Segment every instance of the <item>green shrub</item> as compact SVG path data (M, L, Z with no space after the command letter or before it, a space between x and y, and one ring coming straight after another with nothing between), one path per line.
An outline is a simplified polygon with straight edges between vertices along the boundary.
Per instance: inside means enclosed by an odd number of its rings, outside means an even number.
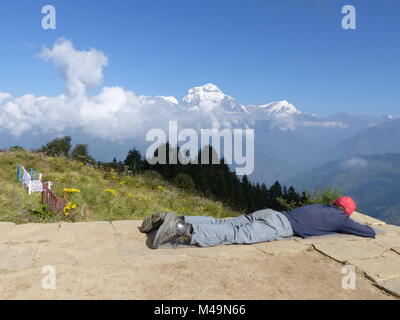
M188 175L183 173L179 173L173 180L174 184L181 188L188 190L193 190L195 189L195 185L193 179Z
M282 211L289 211L294 209L298 207L315 204L330 204L339 197L343 196L342 192L338 189L333 187L327 187L323 189L318 189L311 191L307 190L303 192L302 196L298 202L291 201L291 202L282 198L277 198L278 201L282 208Z
M71 153L71 158L75 160L84 164L88 164L93 165L96 163L94 159L89 155L89 150L87 145L85 144L77 144L74 148Z
M67 136L60 138L56 138L49 142L40 149L39 150L39 151L44 153L49 156L61 156L68 157L71 147L71 137Z
M312 192L311 193L309 198L307 198L306 204L330 204L335 200L338 198L343 196L343 195L342 191L337 188L331 187L326 187L328 188L321 189L317 189Z
M26 152L26 151L23 147L19 146L15 145L17 146L13 146L9 148L9 152Z
M143 174L144 177L148 179L154 180L158 182L160 182L164 180L164 179L161 174L156 171L150 170L146 170Z

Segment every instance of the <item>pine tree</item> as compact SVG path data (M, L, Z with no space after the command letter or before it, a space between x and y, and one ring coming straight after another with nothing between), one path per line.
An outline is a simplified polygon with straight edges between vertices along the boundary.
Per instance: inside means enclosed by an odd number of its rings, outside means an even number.
M278 200L276 199L284 197L283 196L282 188L278 180L270 187L270 199L271 209L273 209L279 211L281 210L281 206Z
M124 164L131 172L136 173L142 172L144 168L144 162L141 153L136 149L134 148L129 151L127 156L125 160L124 159Z

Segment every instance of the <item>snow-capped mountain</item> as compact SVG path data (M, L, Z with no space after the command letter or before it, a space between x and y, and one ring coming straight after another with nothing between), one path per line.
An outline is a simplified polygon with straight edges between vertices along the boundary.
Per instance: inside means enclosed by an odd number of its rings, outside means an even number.
M241 105L235 98L222 92L215 84L207 83L207 84L189 89L188 94L182 99L181 110L195 111L210 115L226 123L230 121L236 125L241 124L248 126L254 126L255 122L262 121L269 129L292 130L303 127L345 128L352 126L359 127L372 126L387 121L395 120L392 116L357 115L353 115L342 113L323 118L316 115L312 115L304 113L299 110L292 104L286 100L272 102L260 105ZM164 97L176 102L174 105L178 105L177 100L173 97Z
M296 109L294 105L289 103L286 99L281 101L277 101L261 105L249 105L244 107L249 115L249 119L250 118L254 121L260 120L269 121L269 128L277 128L283 130L294 130L303 120L303 113Z
M253 105L245 106L246 111L251 114L263 114L267 115L271 117L276 116L289 116L300 115L303 113L296 109L294 105L290 104L287 100L283 100L281 101L272 102L267 104L257 106Z
M362 127L372 127L381 123L393 120L395 120L393 116L389 115L378 116L365 114L366 115L353 115L345 113L337 113L324 118L325 121L331 121L340 122L346 124L347 126L351 126L358 125Z
M200 110L206 112L215 112L220 113L229 112L239 112L241 113L246 112L245 108L237 102L237 100L230 96L224 93L214 84L209 83L202 86L196 87L189 89L188 93L183 99L183 105L190 109L195 110Z
M287 117L300 115L303 113L296 109L294 105L285 100L281 101L277 101L261 105L250 105L246 106L242 105L233 97L224 93L214 84L209 83L202 86L195 87L189 90L187 95L183 99L183 105L190 109L197 109L211 112L216 110L231 113L236 113L247 114L249 118L254 119L260 116L260 119L264 119L278 117Z
M215 84L209 83L202 86L195 87L189 90L187 95L182 99L182 105L189 111L197 111L203 113L208 113L217 118L226 124L230 122L236 125L239 124L250 126L254 125L255 121L262 120L269 122L269 128L278 128L282 130L293 129L296 127L296 122L300 123L302 113L286 100L268 103L259 106L251 105L246 106L242 105L233 97L224 93Z
M299 127L307 127L314 126L327 127L344 126L342 122L327 121L314 115L308 115L300 111L292 104L285 100L272 102L260 105L242 105L233 97L224 93L215 85L211 83L189 89L188 93L182 100L181 104L184 110L195 112L199 112L203 114L208 114L226 124L230 122L235 125L239 124L252 127L256 121L263 121L267 127L271 129L290 130L294 130Z
M141 103L144 104L148 105L171 106L175 106L179 105L179 102L175 97L171 96L139 96L138 98Z
M142 103L161 106L163 105L167 107L178 115L191 114L196 117L199 116L203 120L208 118L214 124L219 121L221 126L240 126L253 127L255 123L261 121L266 129L277 129L283 131L289 130L293 131L299 128L347 128L351 127L359 129L376 125L383 122L395 120L392 116L358 115L352 115L345 113L340 113L325 117L320 117L314 114L307 114L299 110L287 100L275 101L260 105L242 105L236 99L220 90L215 84L207 83L207 84L189 89L187 95L180 101L176 98L172 96L140 96L139 99Z

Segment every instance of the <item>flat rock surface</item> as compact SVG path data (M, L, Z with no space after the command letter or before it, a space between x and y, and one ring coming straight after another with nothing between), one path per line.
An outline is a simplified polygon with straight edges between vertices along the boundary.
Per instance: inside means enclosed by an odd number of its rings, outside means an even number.
M293 253L301 253L306 251L311 250L311 246L306 244L300 243L294 240L282 240L278 241L269 242L254 244L253 246L261 251L266 254L273 255L279 255Z
M13 223L5 222L1 222L0 225L0 240L5 237L6 237L7 233L13 228L14 228L15 224Z
M400 256L396 228L386 228L375 240L345 235L333 235L303 239L293 237L277 241L246 245L217 246L210 248L201 248L189 246L165 247L154 251L147 246L152 238L136 230L142 221L99 222L15 225L8 223L0 223L0 299L7 299L396 299L396 281L400 279ZM345 275L342 269L345 263L356 267L356 289L344 289L342 283ZM55 269L56 289L46 289L42 286L49 267ZM392 289L383 288L383 283Z
M379 225L377 226L373 226L373 227L377 232L377 234L387 234L400 235L400 228L399 226L389 225Z
M314 245L317 250L340 262L345 262L351 260L356 260L369 259L379 257L386 251L385 247L380 246L376 244L376 240L360 240L358 241L342 241L335 243L318 243Z
M25 268L31 265L36 255L37 250L37 246L30 246L32 247L24 246L18 246L0 245L0 270L17 270Z
M388 250L380 256L372 259L352 259L348 262L352 265L356 266L358 269L363 271L370 278L376 282L383 282L389 280L395 280L400 279L400 255L396 252L392 250Z
M391 281L383 282L378 285L378 286L382 288L388 292L400 298L400 280L393 280Z
M351 218L357 222L368 225L373 226L379 226L386 225L386 223L382 221L366 215L356 212L354 212L351 216Z

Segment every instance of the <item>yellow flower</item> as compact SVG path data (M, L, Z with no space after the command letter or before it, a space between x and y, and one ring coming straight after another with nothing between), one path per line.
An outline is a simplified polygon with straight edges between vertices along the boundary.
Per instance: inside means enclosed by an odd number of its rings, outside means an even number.
M68 202L66 206L64 207L63 211L65 216L68 216L71 212L71 210L76 209L78 205L71 202Z
M118 194L118 192L116 190L112 189L106 189L105 192L109 193L113 196L117 196Z
M78 189L74 188L64 188L63 191L67 193L80 193L82 192Z

